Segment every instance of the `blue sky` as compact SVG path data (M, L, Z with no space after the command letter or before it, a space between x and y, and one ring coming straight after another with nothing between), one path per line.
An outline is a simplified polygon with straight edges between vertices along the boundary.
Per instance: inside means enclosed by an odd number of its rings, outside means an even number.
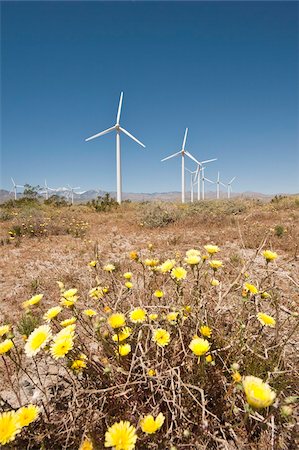
M180 159L160 163L163 157L180 150L185 127L190 127L186 148L200 160L218 157L218 161L207 166L206 176L214 180L219 169L224 183L237 176L234 191L285 192L294 193L299 191L298 75L299 31L297 2L267 2L1 2L2 36L1 69L1 111L2 115L1 166L1 186L9 189L11 175L19 183L42 184L46 177L50 186L79 185L82 189L97 188L115 191L115 137L111 134L87 143L83 139L114 124L120 91L124 90L124 97L121 124L147 146L145 150L126 137L122 137L123 192L156 192L180 190ZM191 160L187 167L194 168Z

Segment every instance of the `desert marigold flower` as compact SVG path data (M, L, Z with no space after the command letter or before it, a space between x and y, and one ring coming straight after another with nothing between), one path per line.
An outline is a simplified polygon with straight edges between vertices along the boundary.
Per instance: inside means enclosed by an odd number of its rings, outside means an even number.
M140 422L140 425L143 432L148 434L152 434L154 433L161 428L165 420L165 416L161 413L159 413L155 420L152 415L148 415L143 418Z
M128 338L131 334L132 333L132 329L129 327L124 327L123 329L116 334L113 335L112 338L114 342L121 342Z
M50 350L51 354L54 359L58 359L62 358L72 349L74 345L73 338L73 334L67 334L58 338L57 339L58 334L54 339L54 341L50 348Z
M171 312L167 314L166 319L166 320L172 324L176 324L178 317L179 313L177 312Z
M267 299L271 297L271 295L265 291L261 293L261 298L263 299Z
M133 285L133 283L129 281L128 281L126 282L125 283L125 287L127 287L127 289L132 289Z
M200 332L202 336L210 338L212 334L212 329L206 325L202 325L200 328Z
M11 327L10 325L4 325L0 326L0 337L4 336L6 334L10 331Z
M32 357L36 355L41 349L45 347L48 342L51 338L51 330L49 326L50 325L42 325L34 330L29 336L26 343L24 348L25 352L28 357Z
M207 244L209 245L205 245L204 248L207 252L208 253L211 255L212 255L220 251L220 248L218 246L214 245L213 245Z
M89 317L92 317L98 314L97 313L95 310L91 309L87 309L83 311L83 314Z
M207 355L205 358L207 363L209 363L213 362L213 359L211 354Z
M262 252L262 254L264 257L267 263L268 263L275 260L278 256L276 252L273 252L269 250L266 250Z
M4 354L11 350L11 349L13 346L13 341L11 339L7 339L0 343L0 355Z
M242 379L242 378L241 374L237 371L235 371L234 373L233 371L232 377L234 382L236 383L240 383Z
M153 340L158 346L163 347L168 345L170 341L170 334L165 329L159 328L153 331Z
M149 319L153 321L157 319L158 318L158 314L154 313L150 314L149 315Z
M219 280L218 280L214 278L212 280L211 278L210 284L215 287L216 286L218 286L220 284Z
M75 324L76 320L77 321L76 317L72 317L68 319L66 319L61 322L60 323L61 326L66 327L70 325Z
M64 296L62 297L68 298L76 296L76 295L78 291L76 288L71 288L73 289L70 289L66 291L64 291L62 295Z
M189 249L191 250L186 251L186 255L187 257L196 256L200 257L201 254L199 250L193 249Z
M131 280L132 276L132 273L131 272L127 272L123 274L123 277L127 280Z
M105 434L105 447L112 447L116 450L134 450L137 439L136 429L127 421L121 421L114 424L109 428Z
M111 273L116 269L114 265L112 264L108 264L104 266L103 269L105 271Z
M27 307L31 306L35 305L39 303L43 297L43 294L39 294L32 297L28 300L22 303L23 308L29 308Z
M260 312L257 314L257 318L259 321L263 326L267 326L273 328L274 328L276 324L276 320L272 317L264 313Z
M13 411L8 411L10 412L6 412L0 413L0 445L4 445L14 440L16 436L21 430L21 428L15 412Z
M124 314L120 313L115 313L111 315L107 320L108 323L111 327L112 328L116 329L125 326L125 318Z
M153 295L157 298L162 298L164 295L163 291L161 290L156 290Z
M123 344L119 345L118 350L118 354L119 352L120 356L127 356L131 351L131 345L127 343L128 344Z
M81 372L83 369L87 367L87 365L85 361L81 359L77 359L73 361L71 365L71 369L72 369L77 372Z
M145 266L150 267L154 267L158 266L159 262L159 259L145 259L144 264Z
M166 273L171 271L174 267L176 263L177 262L173 259L171 260L169 259L167 260L159 266L158 265L158 270L162 273Z
M96 267L98 262L99 261L93 260L95 261L90 261L88 264L88 266L92 267Z
M70 324L68 325L62 329L55 335L54 340L54 341L59 339L62 338L72 336L73 338L76 326L75 324Z
M258 289L252 284L248 283L245 283L244 286L245 289L254 295L258 293Z
M171 274L172 278L176 279L177 281L184 280L186 278L187 272L183 267L176 267L171 270Z
M103 290L101 287L97 286L93 288L89 291L89 296L92 298L99 300L99 299L103 298L104 295Z
M148 376L152 377L156 375L156 371L153 369L149 369L147 373L148 373Z
M189 255L191 256L187 256L184 260L188 265L193 266L199 264L199 263L201 260L200 256L194 255Z
M275 393L268 384L263 382L260 378L252 376L245 376L243 379L243 386L247 401L249 405L255 408L264 408L270 406L274 402L276 395Z
M201 356L208 352L210 348L210 344L207 340L197 337L196 337L190 342L189 347L195 355L200 357Z
M47 322L49 323L52 319L56 317L62 310L63 309L59 306L58 306L50 308L45 314L44 313L43 319Z
M146 319L146 314L147 314L145 310L141 308L137 308L130 312L130 318L131 322L136 323L141 323L145 321Z
M17 420L18 420L21 427L22 428L27 426L38 418L39 412L39 407L35 405L31 404L29 404L29 405L25 407L21 407L16 413Z
M129 255L130 259L133 260L138 261L139 257L137 252L135 251L131 251Z
M93 450L94 448L92 442L89 438L85 438L82 442L79 448L79 450Z
M219 260L210 260L209 263L210 267L215 271L219 268L223 266L223 262Z

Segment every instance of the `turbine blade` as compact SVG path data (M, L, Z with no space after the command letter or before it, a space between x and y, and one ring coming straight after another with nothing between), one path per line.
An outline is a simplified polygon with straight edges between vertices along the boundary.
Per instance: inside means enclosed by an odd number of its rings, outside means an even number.
M14 186L15 186L15 183L12 177L11 180Z
M85 139L86 142L96 138L100 136L104 135L114 130L115 128L115 126L111 127L105 130L90 137Z
M201 164L212 162L217 160L217 158L213 158L213 159L202 161Z
M125 134L136 142L140 145L145 148L145 145L131 134L128 131L123 128L119 127L120 130Z
M183 142L182 149L185 150L185 146L188 132L188 128L186 128L185 131Z
M121 112L123 97L123 92L121 92L120 97L118 109L116 123L119 124Z
M218 183L224 187L227 187L224 183L220 182Z
M185 154L191 159L195 162L200 165L201 163L187 151L185 151Z
M236 178L237 177L233 177L229 183L228 182L229 186Z
M164 158L164 159L161 160L161 162L165 161L181 154L181 151L180 151L176 153Z
M209 182L210 183L214 184L214 181L212 181L209 179L205 177L205 181Z

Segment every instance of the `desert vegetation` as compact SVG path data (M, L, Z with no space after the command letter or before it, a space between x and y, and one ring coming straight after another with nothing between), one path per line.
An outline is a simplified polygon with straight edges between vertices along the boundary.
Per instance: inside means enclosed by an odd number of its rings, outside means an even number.
M296 436L298 393L298 264L297 253L299 200L295 197L277 198L266 204L254 200L210 201L182 205L158 203L125 203L118 207L103 197L93 204L73 206L58 202L43 202L36 198L8 202L1 206L1 256L2 286L0 333L0 371L1 381L0 444L7 449L96 449L113 448L117 450L146 449L294 449L298 447Z

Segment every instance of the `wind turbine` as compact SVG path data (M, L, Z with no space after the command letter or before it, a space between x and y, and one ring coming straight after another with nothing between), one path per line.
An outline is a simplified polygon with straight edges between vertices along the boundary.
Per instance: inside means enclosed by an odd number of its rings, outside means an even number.
M79 188L81 187L72 187L69 185L67 185L67 189L71 198L71 203L73 206L74 202L74 194L80 194L75 192L75 190L81 189Z
M204 185L205 181L206 181L212 184L216 184L214 182L209 179L205 177L204 173L205 167L203 167L201 168L202 174L202 198L204 201L205 197L205 183Z
M231 185L236 178L237 177L233 177L230 181L227 186L228 192L227 190L228 196L228 198L229 200L231 195L232 189Z
M24 188L24 186L22 185L17 185L15 182L13 178L11 178L12 184L13 182L13 187L11 191L10 192L11 194L14 190L14 199L17 200L17 188Z
M201 171L203 168L203 164L204 164L218 160L216 159L218 158L214 158L212 159L206 160L199 163L197 167L196 174L194 180L195 183L197 183L197 199L199 202L201 195L201 188L200 190L202 180L201 175ZM203 200L204 198L204 190L203 192Z
M57 192L56 191L58 190L48 187L46 179L45 178L45 183L44 188L45 186L45 191L42 191L41 194L45 194L46 196L46 200L48 200L49 196L49 191Z
M188 128L186 128L183 141L182 148L180 151L165 158L161 160L162 162L177 156L180 155L182 156L181 169L181 175L182 179L181 183L182 189L182 203L185 203L185 155L187 156L195 162L197 163L195 164L200 164L199 161L195 158L186 150L185 151L185 146L188 132Z
M84 140L89 141L96 138L108 133L112 131L116 131L116 161L117 183L117 202L121 205L122 197L122 188L121 165L121 157L120 136L120 132L125 134L140 145L145 148L145 145L136 138L126 130L120 126L120 119L123 97L123 92L121 92L120 97L117 115L116 121L115 125Z
M220 173L218 170L217 183L217 199L221 198L220 197L220 185L223 185L221 186L226 187L226 185L220 181Z
M190 170L186 168L186 172L187 170L190 174L190 200L192 204L194 200L194 189L193 187L195 183L194 184L195 173L196 175L196 170L194 171L190 171Z

